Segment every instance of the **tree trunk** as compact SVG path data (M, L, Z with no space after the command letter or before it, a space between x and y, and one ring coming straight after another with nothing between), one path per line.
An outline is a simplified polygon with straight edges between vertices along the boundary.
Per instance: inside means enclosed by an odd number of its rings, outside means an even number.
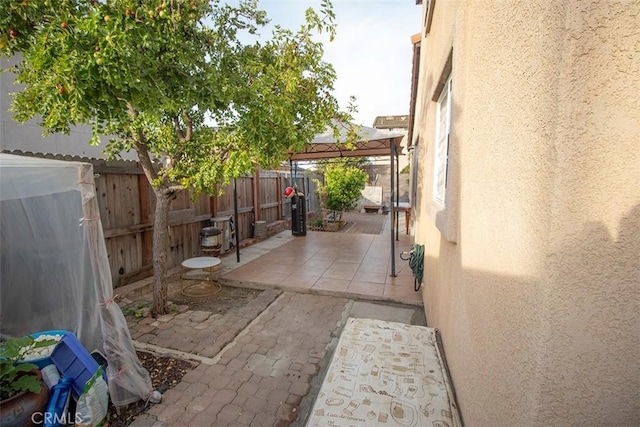
M169 245L168 224L168 217L170 206L171 198L166 192L164 188L156 188L154 190L156 197L156 202L153 235L153 269L154 273L153 280L153 312L157 316L169 313L167 292L168 294L167 271L167 253Z

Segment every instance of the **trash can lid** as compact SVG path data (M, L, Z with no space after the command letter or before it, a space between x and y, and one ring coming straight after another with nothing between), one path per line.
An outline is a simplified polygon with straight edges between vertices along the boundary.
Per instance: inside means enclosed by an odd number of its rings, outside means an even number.
M205 237L218 235L221 234L221 230L217 227L213 226L203 228L200 232L200 235Z
M231 220L231 217L226 216L222 216L220 217L214 217L209 220L212 223L219 223L226 222Z

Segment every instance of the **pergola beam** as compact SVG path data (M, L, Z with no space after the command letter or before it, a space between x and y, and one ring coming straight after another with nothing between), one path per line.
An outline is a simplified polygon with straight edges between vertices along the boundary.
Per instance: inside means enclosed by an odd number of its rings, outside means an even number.
M395 260L395 242L394 238L395 220L395 209L396 205L395 196L395 166L394 168L395 160L395 144L391 143L389 144L390 150L390 199L391 211L390 209L391 217L390 219L391 223L390 232L391 238L391 277L396 277Z
M328 158L347 157L373 157L388 156L391 143L387 143L371 148L358 148L351 150L343 146L339 148L334 144L330 144L318 146L322 144L316 144L306 149L305 151L296 153L290 153L290 160L319 160ZM396 152L400 152L399 141L397 141Z

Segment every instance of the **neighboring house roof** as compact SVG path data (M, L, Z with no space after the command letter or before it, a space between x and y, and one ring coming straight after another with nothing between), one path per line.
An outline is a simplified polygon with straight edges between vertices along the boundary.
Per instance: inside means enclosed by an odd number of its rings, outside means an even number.
M92 146L88 143L92 134L91 126L74 126L68 134L54 133L44 137L42 128L38 122L42 119L38 117L21 124L14 119L13 114L10 110L12 101L11 93L18 91L21 87L14 83L15 75L9 71L0 73L0 151L11 153L16 150L44 154L58 154L76 156L80 158L106 159L107 155L103 152L108 142L109 136L102 136L100 146ZM6 70L19 62L19 55L11 58L4 57L0 58L0 67ZM120 153L122 158L130 160L137 160L137 154L133 151Z
M326 131L316 135L314 139L301 151L288 153L290 160L315 160L339 157L362 157L385 156L390 155L390 149L392 141L395 145L397 155L402 154L402 149L401 142L405 136L405 132L391 131L361 126L357 128L358 139L350 149L343 144L348 140L348 126L340 122L334 120L340 131L339 138L336 139L332 128L328 126Z
M409 115L395 115L391 116L377 116L374 121L373 127L379 129L408 129L409 125Z
M71 162L81 162L93 164L95 173L104 173L116 171L132 174L141 174L143 173L138 161L129 159L121 159L107 160L103 158L64 154L58 154L46 153L15 149L14 150L6 149L0 149L0 155L9 154L16 156L41 158L39 159L57 160Z

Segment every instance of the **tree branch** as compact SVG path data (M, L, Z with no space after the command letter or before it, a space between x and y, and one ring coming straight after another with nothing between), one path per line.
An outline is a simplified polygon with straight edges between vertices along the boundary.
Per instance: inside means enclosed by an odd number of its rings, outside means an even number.
M178 140L182 143L190 141L192 136L193 130L193 124L192 120L190 116L185 109L182 109L181 113L186 129L186 133L184 133L179 120L178 115L173 117L174 126Z
M154 167L147 148L146 142L146 138L143 132L139 129L136 136L132 134L133 143L144 172L150 184L159 177ZM127 103L128 112L133 121L135 121L139 115L138 111L129 103Z
M178 141L182 143L185 142L185 137L183 133L180 124L178 115L173 117L174 126L176 134Z
M185 141L187 142L191 141L193 129L193 123L191 118L187 111L183 109L182 113L186 126L186 130Z
M165 195L172 196L177 193L184 190L183 186L178 184L174 184L163 188L162 191Z

